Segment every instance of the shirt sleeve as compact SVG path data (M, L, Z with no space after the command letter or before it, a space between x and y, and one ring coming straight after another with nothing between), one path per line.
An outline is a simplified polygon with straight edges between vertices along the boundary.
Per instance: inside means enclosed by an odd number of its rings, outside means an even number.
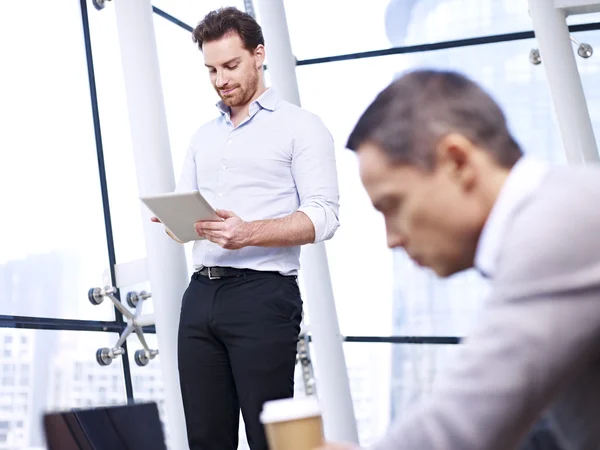
M191 144L187 150L184 160L179 179L176 185L175 192L188 192L198 190L196 165L194 155L195 154L193 146Z
M319 118L311 114L306 118L302 118L302 125L294 140L292 162L292 173L298 192L300 203L298 210L307 215L312 222L315 230L315 243L330 239L339 226L339 195L334 143L332 136Z

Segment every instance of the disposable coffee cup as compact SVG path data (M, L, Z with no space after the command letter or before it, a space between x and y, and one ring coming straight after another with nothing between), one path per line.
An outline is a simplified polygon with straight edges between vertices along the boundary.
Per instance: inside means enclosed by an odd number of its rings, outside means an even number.
M312 450L324 444L324 437L321 410L315 397L307 397L296 399L285 399L269 401L264 404L260 419L264 425L267 439L270 450Z

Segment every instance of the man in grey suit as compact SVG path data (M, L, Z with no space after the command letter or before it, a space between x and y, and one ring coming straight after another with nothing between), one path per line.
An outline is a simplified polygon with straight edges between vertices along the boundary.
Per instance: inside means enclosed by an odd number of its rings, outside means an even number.
M358 153L361 179L375 207L385 216L389 248L404 248L414 261L444 277L474 267L492 280L492 292L477 326L459 348L454 364L441 375L434 392L425 402L405 413L403 418L374 449L381 450L502 450L518 448L534 423L544 416L561 447L567 450L600 449L600 238L600 169L594 168L550 167L525 157L509 132L504 115L493 99L472 81L456 73L421 70L404 75L379 94L359 120L349 139L348 147ZM330 444L328 450L354 448L340 444Z

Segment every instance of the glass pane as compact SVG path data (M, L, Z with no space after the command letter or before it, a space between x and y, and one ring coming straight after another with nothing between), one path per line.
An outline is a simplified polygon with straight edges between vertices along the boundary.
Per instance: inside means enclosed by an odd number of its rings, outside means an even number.
M409 336L465 336L474 323L489 291L489 285L476 271L472 270L459 274L447 279L440 279L428 271L420 268L410 260L403 250L394 250L394 271L397 275L394 281L394 297L392 311L393 328L392 335Z
M79 5L75 2L37 2L33 14L31 3L15 2L6 5L0 17L0 40L11 44L0 47L0 56L5 66L12 69L2 71L0 87L0 115L6 125L0 134L0 201L5 215L0 223L0 314L99 319L112 319L113 310L95 308L87 299L87 289L102 284L103 271L108 268L107 251L89 88ZM42 52L39 34L30 31L47 29L49 23L55 24L52 33L45 33ZM27 18L27 28L18 18Z
M41 424L41 417L44 412L120 404L124 404L126 399L121 359L117 358L110 366L101 367L96 360L97 348L114 346L119 336L112 333L7 329L0 329L0 405L0 448L13 449L21 448L36 449L43 448L44 440Z
M389 48L422 44L497 34L531 30L532 26L526 1L504 0L374 0L367 2L349 2L342 0L305 0L301 2L294 0L285 0L286 14L294 53L299 60ZM306 23L310 23L310 33L306 32Z
M357 422L360 444L364 447L374 444L380 436L384 435L390 424L390 389L391 385L390 368L392 344L344 343L344 350L350 384L351 393ZM318 355L315 355L315 366L319 364ZM319 385L317 377L316 382L318 393Z
M587 14L581 14L569 16L567 18L567 24L570 25L580 24L587 23L596 23L600 21L600 13L589 13Z
M367 343L346 342L343 345L361 447L368 447L377 442L386 432L394 420L401 416L419 401L431 393L436 381L459 347L455 345L438 345ZM318 375L319 357L311 344L313 365ZM316 383L317 394L319 391L319 380L317 376Z
M386 249L384 225L380 216L372 207L360 182L355 155L344 149L348 135L359 116L380 91L405 70L416 67L428 67L452 69L464 72L488 89L505 110L512 130L525 152L557 164L562 164L566 161L554 115L543 66L532 66L528 60L528 52L536 44L530 40L405 55L399 55L298 67L297 71L303 106L321 117L331 131L337 144L338 171L340 175L341 209L341 226L335 237L327 245L332 279L342 335L422 334L447 335L465 335L476 315L488 290L486 282L473 272L461 274L444 281L409 262L401 251L392 252ZM577 58L595 128L600 132L600 88L595 81L600 62L597 58ZM594 45L600 40L600 32L578 33L581 39ZM335 80L335 88L323 91L324 80ZM378 274L374 277L362 272L368 269Z
M153 0L152 5L162 10L182 21L191 27L195 27L209 11L226 6L233 6L244 12L244 0L204 0L200 1L196 0Z
M166 423L165 407L164 400L164 389L160 357L160 353L144 367L137 364L135 356L136 351L144 349L136 334L132 334L128 340L128 349L132 380L133 391L136 402L140 402L149 401L157 403L160 417L162 422ZM144 338L150 349L159 349L156 334L144 333ZM167 433L168 428L164 428L167 442L169 445L169 437ZM173 446L168 445L170 449Z
M129 119L116 22L114 5L107 3L107 7L103 11L98 11L91 7L88 10L97 92L99 103L99 111L108 187L115 252L117 263L124 263L145 257L146 253L141 220L141 203L139 198L129 123Z
M391 421L396 420L425 398L430 395L438 379L442 378L445 368L452 364L454 356L459 348L458 345L447 345L397 344L391 346L391 379L390 384L391 400ZM356 344L365 346L370 344Z

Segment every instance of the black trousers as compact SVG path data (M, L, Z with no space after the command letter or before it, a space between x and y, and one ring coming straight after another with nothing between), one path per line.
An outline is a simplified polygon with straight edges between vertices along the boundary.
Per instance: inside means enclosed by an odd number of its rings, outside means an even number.
M240 407L243 416L249 445L252 450L267 450L265 435L259 416L265 401L293 396L295 363L302 311L302 303L296 277L287 277L269 271L211 280L195 273L183 297L178 338L178 360L180 380L190 450L237 450Z

